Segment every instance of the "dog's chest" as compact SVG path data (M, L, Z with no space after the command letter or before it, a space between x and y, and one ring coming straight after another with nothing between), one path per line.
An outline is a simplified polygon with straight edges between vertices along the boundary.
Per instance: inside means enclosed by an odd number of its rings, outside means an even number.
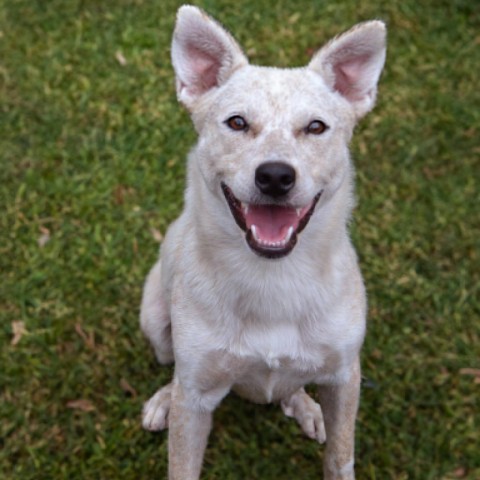
M318 357L319 345L306 337L295 323L287 322L269 325L261 324L244 327L237 335L231 344L231 353L241 358L254 359L275 370L281 367L287 367L308 370L317 368L322 362Z
M238 373L233 389L242 396L259 403L275 401L286 397L305 384L315 381L321 372L327 368L328 360L328 349L317 342L312 342L304 338L297 326L292 324L275 325L267 332L257 328L253 328L245 330L240 341L233 343L229 354L235 357L235 362L239 366Z
M273 356L270 351L270 355L264 356L237 358L240 362L239 374L233 386L233 390L240 395L252 401L259 403L268 403L286 398L306 384L314 382L322 369L316 362L310 361L304 358L294 358L286 356Z

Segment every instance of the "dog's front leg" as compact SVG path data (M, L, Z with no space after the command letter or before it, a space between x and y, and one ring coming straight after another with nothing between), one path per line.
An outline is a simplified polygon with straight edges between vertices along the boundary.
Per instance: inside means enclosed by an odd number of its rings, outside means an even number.
M324 460L324 480L354 480L354 443L355 423L358 405L360 386L360 369L358 358L354 365L348 382L340 385L323 385L319 387L320 404L324 415L327 442Z
M169 455L169 480L197 480L200 476L204 453L212 423L212 412L200 408L187 397L181 385L176 380L173 385L172 394L172 401L169 419L169 435L168 439L169 443L168 447Z

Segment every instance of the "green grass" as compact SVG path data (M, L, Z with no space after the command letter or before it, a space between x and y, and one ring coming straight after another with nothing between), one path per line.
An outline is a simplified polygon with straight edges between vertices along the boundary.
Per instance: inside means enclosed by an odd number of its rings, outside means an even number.
M171 375L171 369L158 367L138 328L138 309L143 279L157 255L158 235L181 212L185 155L196 138L186 113L176 104L168 47L178 1L1 0L0 5L0 383L0 479L124 479L165 478L166 466L166 434L150 434L140 429L141 404ZM480 273L479 248L480 98L478 84L480 8L471 0L329 1L290 1L286 2L207 0L199 3L232 30L255 63L285 66L305 64L312 49L360 20L383 18L389 25L389 52L376 110L361 123L352 146L358 172L358 204L352 226L369 294L369 331L362 357L364 375L370 380L363 390L357 430L357 475L359 479L480 479ZM294 422L283 417L278 407L254 405L229 396L218 410L205 459L205 479L320 479L322 448L303 437ZM25 330L13 345L13 331L23 325Z

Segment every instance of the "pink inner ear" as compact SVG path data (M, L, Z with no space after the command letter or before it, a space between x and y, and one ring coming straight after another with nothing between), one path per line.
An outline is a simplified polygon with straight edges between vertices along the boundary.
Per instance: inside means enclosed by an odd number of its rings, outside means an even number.
M368 73L368 61L371 57L368 55L362 55L334 65L335 81L334 87L339 93L352 100L360 100L366 92L364 92L366 82L364 78Z
M187 55L189 59L189 67L190 67L193 80L191 87L193 91L192 93L199 94L203 93L213 87L218 85L218 75L221 66L217 58L193 46L189 46L187 50Z

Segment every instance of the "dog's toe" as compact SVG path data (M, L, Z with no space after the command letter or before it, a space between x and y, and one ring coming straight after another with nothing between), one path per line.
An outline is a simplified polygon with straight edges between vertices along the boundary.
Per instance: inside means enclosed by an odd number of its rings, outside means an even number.
M143 428L150 431L159 431L164 429L167 427L168 419L168 410L162 406L153 405L151 400L144 405L142 424Z
M320 415L316 417L313 419L314 427L314 435L312 438L316 440L317 442L321 444L325 443L326 439L326 433L324 423L323 416L320 411Z
M324 443L326 439L325 427L324 426L323 416L319 405L312 400L311 404L299 415L296 417L304 433L310 438L320 443Z
M144 429L151 431L160 431L168 427L168 415L170 410L171 396L171 383L157 391L144 405L142 415L142 425Z
M282 409L287 416L295 418L305 434L310 438L315 440L320 443L324 443L326 440L326 434L324 424L323 416L320 405L313 400L302 388L289 398L281 402Z

